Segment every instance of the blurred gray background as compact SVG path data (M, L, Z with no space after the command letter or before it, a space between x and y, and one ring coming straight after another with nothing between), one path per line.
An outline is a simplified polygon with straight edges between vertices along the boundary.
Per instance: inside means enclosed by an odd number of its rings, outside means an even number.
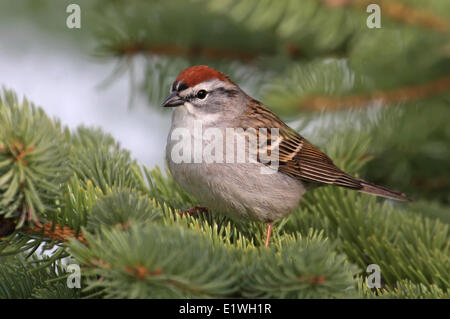
M32 1L16 1L0 0L0 85L17 93L20 98L25 97L44 109L49 116L59 118L63 124L73 128L81 124L91 126L99 126L119 141L122 147L128 149L139 162L149 167L156 165L164 166L164 147L170 121L170 114L159 112L157 107L148 107L148 99L138 97L134 99L130 108L130 82L128 76L118 76L106 86L101 85L112 73L115 66L114 62L106 62L92 55L94 44L89 34L90 26L84 24L82 14L82 29L67 29L65 21L68 15L65 11L66 1L54 1L55 6L48 7L48 1ZM139 77L140 63L138 58L134 63L135 77Z

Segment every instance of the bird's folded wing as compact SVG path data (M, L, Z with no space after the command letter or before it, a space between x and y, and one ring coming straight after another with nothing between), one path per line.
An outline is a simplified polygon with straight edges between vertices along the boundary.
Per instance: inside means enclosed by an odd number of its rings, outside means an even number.
M358 179L352 177L336 167L328 156L310 143L282 121L279 117L258 101L252 100L248 107L239 120L240 127L245 128L255 128L259 136L259 128L265 128L269 131L273 128L278 128L280 140L278 149L279 155L279 171L295 178L309 182L331 184L359 190L363 187ZM270 140L270 134L266 137Z
M337 168L328 156L299 135L288 134L287 136L281 133L283 137L279 147L279 171L294 177L305 181L337 185L354 189L361 189L362 187L359 181Z

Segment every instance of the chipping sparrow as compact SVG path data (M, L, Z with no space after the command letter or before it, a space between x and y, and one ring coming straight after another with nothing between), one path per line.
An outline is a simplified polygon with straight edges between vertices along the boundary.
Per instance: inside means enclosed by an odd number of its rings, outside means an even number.
M404 194L352 177L335 166L329 157L285 124L281 119L262 104L248 95L222 73L206 66L193 66L182 71L173 83L169 97L163 102L162 107L175 107L172 116L172 124L167 143L166 156L169 169L175 180L181 187L198 199L201 204L217 212L238 220L242 219L262 221L268 223L265 245L269 244L273 221L287 215L297 208L305 191L320 185L329 184L348 188L375 195L398 200L408 200ZM278 140L267 143L265 147L274 152L277 146L278 158L278 167L272 170L272 174L262 173L261 168L269 165L260 159L261 149L257 150L257 161L236 161L235 146L226 145L215 148L211 155L206 155L199 161L191 151L193 145L201 145L204 151L214 141L196 133L196 126L200 124L203 129L213 128L226 135L227 128L254 128L257 135L261 135L259 129L265 127L269 131L273 128L278 129ZM174 159L180 148L179 141L180 129L192 136L192 142L184 143L184 161ZM211 157L216 158L217 152L231 153L234 161L218 162L211 161ZM249 144L245 144L245 154L249 157ZM219 143L225 142L225 138Z

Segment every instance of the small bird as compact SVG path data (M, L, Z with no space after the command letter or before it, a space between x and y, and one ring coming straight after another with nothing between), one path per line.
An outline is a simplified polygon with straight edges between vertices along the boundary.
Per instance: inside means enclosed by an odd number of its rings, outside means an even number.
M172 122L166 146L166 158L170 172L177 183L207 208L235 219L261 221L267 223L265 246L269 245L273 221L286 216L297 208L305 192L318 186L329 184L383 197L403 201L408 201L407 197L402 193L353 177L339 169L327 155L309 142L286 124L275 114L260 102L249 96L223 73L204 65L187 67L178 76L173 83L170 94L163 103L162 107L173 107ZM227 128L247 130L252 127L258 136L261 128L266 128L268 132L273 128L278 129L278 138L275 143L267 142L268 153L278 146L278 165L272 174L261 174L261 168L268 166L267 162L261 161L259 152L256 161L237 161L215 162L206 157L199 161L191 151L191 145L201 145L205 150L212 142L212 138L206 138L195 131L200 123L203 130L213 128L225 136ZM189 158L182 161L174 158L180 147L180 139L175 138L181 129L192 137L184 150ZM215 152L231 152L236 160L235 145L215 148ZM245 153L249 155L249 148L247 143Z

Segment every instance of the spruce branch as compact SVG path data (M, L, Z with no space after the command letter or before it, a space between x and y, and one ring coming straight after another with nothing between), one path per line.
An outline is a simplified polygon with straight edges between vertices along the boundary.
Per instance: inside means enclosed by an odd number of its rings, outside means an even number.
M353 108L365 108L376 105L394 105L404 103L413 103L447 96L450 91L450 77L439 72L431 74L423 69L424 75L430 78L429 82L422 83L400 84L400 81L394 80L387 84L373 85L383 78L376 74L372 78L367 74L375 71L375 67L379 62L375 61L375 66L361 68L359 64L363 57L355 57L353 61L345 59L336 59L318 60L308 63L296 65L283 76L276 79L272 84L268 85L264 93L264 98L269 105L275 106L277 111L292 115L300 110L311 111L336 111ZM420 70L408 71L411 72L423 72ZM439 55L435 57L440 62Z
M415 283L422 283L427 286L435 284L444 289L448 288L449 279L445 270L449 261L449 226L437 220L431 220L393 207L386 203L382 206L376 202L376 197L362 196L339 189L325 188L316 191L305 198L304 204L300 208L299 212L289 216L291 220L288 224L288 228L307 231L302 224L313 218L315 224L319 224L327 230L326 234L333 239L339 239L342 244L339 249L347 255L351 261L357 263L363 270L368 265L374 263L381 267L383 280L388 286L393 287L396 281L402 279L408 279Z
M350 40L358 29L357 24L350 20L347 13L343 10L319 10L319 5L312 1L249 1L224 0L220 1L209 1L205 4L214 12L229 17L234 21L253 31L264 32L270 36L275 35L278 55L301 59L307 57L314 57L326 55L342 54L346 52ZM355 16L351 17L361 22L361 17Z
M270 34L264 34L243 38L237 44L235 34L245 35L249 32L225 16L205 11L205 6L197 1L190 1L167 5L170 9L157 3L133 1L133 6L127 5L124 11L124 4L117 3L106 4L100 19L101 23L96 35L102 39L100 47L97 51L100 56L128 56L143 52L155 54L163 54L171 56L200 57L212 59L228 59L248 61L260 56L261 52L274 52L275 47L270 45ZM211 20L218 27L210 27ZM153 30L153 32L143 32L139 30ZM200 44L198 38L203 38L204 42ZM176 24L172 23L173 19L179 20ZM115 25L110 25L113 20ZM236 45L228 45L232 43Z
M371 124L366 124L364 128L369 129L372 142L369 152L373 155L371 161L361 170L361 175L378 184L387 185L403 190L416 199L426 199L430 201L438 201L444 204L450 202L449 191L449 163L450 149L446 146L450 137L447 118L450 114L450 109L444 99L436 99L431 102L427 100L402 106L379 109ZM423 212L428 212L432 209L423 207Z
M388 289L376 288L372 289L367 286L365 279L359 277L358 282L358 293L361 298L371 298L400 299L449 299L450 295L449 292L442 289L435 285L428 286L423 284L416 284L408 280L399 280L396 285L393 289Z
M40 220L47 220L55 211L54 201L61 195L61 185L68 177L69 171L67 166L68 162L67 145L64 141L62 132L59 123L51 121L45 114L42 109L36 107L25 99L20 104L17 98L12 92L4 90L0 97L0 193L1 197L0 204L0 214L5 218L17 218L17 228L21 227L25 222L40 224Z
M118 55L132 56L138 54L146 54L172 56L175 57L179 56L191 58L193 57L198 58L200 57L212 60L217 59L221 59L238 60L244 62L250 62L258 57L257 53L228 49L221 49L213 47L202 47L198 46L188 47L184 47L173 44L162 45L162 44L157 45L135 44L128 44L124 47L115 49Z
M70 167L80 180L85 188L90 181L95 187L98 187L105 195L112 187L125 187L133 189L137 189L140 185L135 174L137 164L136 160L131 159L130 152L125 149L121 149L112 137L108 134L103 133L100 129L95 129L80 127L73 133L66 137L71 145Z
M322 235L310 231L305 238L295 236L284 240L277 255L267 250L249 251L247 262L251 265L246 273L247 279L242 286L244 296L253 298L257 297L270 298L323 298L350 297L354 294L355 284L353 277L358 270L355 266L347 262L346 257L342 254L338 255L334 252L333 247Z
M12 257L0 257L0 299L40 299L45 298L56 299L80 298L81 296L79 289L71 289L67 287L66 281L67 275L64 265L60 262L52 262L48 267L42 268L38 266L42 260L35 255L27 258L24 255L20 254Z
M127 189L115 189L110 193L97 200L90 213L86 228L91 231L96 231L104 226L118 227L125 230L127 228L138 223L151 222L156 222L163 217L163 211L156 201L150 199L146 196L138 192Z
M361 94L350 96L335 97L319 96L315 96L305 97L300 103L302 109L311 110L322 110L333 111L348 108L361 108L376 104L379 105L394 105L399 103L410 102L431 98L437 95L450 92L450 76L445 76L426 83L407 87L403 87L384 91L377 91L367 94Z
M369 4L375 3L380 5L382 9L382 13L387 15L391 19L399 21L406 24L414 25L440 32L446 32L450 30L450 21L442 17L435 13L422 8L415 7L399 1L387 0L380 0L376 1L370 0L317 0L328 6L334 8L347 7L351 7L365 10Z
M237 270L226 249L210 242L198 234L175 225L166 226L148 223L137 225L132 225L125 230L115 228L107 229L103 228L100 234L94 235L87 234L88 247L74 240L70 245L75 257L87 266L96 263L96 267L85 269L90 275L87 291L95 288L104 289L105 297L135 298L162 297L181 297L194 296L199 297L231 295L236 289L238 281ZM100 282L99 277L103 278Z

